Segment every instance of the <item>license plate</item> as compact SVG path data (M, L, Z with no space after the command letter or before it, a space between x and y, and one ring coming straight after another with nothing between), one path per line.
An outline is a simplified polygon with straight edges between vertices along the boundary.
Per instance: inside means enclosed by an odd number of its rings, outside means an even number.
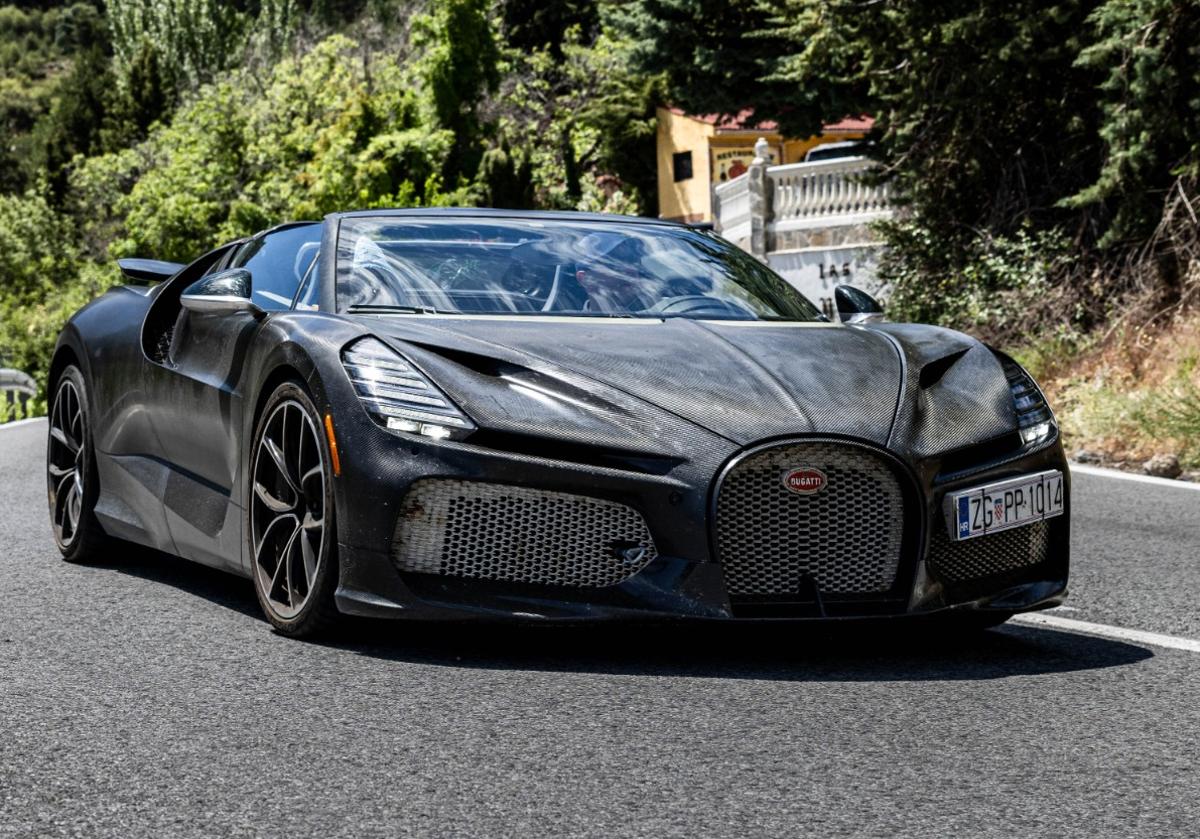
M950 534L954 540L963 540L1033 523L1060 515L1064 512L1063 474L1056 469L947 494L945 503Z

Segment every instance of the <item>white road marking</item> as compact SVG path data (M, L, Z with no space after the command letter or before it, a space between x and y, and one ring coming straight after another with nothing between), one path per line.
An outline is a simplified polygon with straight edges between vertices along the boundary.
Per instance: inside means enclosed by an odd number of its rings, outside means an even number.
M45 421L46 417L36 417L4 423L0 423L0 430L11 429Z
M1200 483L1170 479L1125 472L1119 470L1103 468L1071 463L1070 468L1072 474L1079 474L1145 483L1185 490L1200 491Z
M1108 638L1159 647L1195 652L1200 652L1200 640L1179 637L1082 621L1043 613L1032 613L1014 616L1013 623L1035 626Z

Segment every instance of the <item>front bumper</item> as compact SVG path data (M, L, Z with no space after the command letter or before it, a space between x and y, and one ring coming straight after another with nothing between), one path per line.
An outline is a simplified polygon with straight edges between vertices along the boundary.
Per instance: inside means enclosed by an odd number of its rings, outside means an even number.
M344 467L337 488L340 577L335 601L342 612L359 616L429 620L513 619L529 621L652 620L844 620L930 614L950 610L1017 612L1045 608L1061 603L1067 588L1069 495L1065 514L1049 523L1045 561L1013 572L963 584L940 578L928 561L946 492L1044 469L1067 469L1061 445L1055 439L1035 452L963 468L961 458L937 458L910 465L912 482L921 496L906 527L916 528L898 577L898 597L856 600L812 595L748 606L730 598L721 565L715 558L709 526L715 477L742 450L720 438L709 439L694 458L667 469L588 464L514 453L466 443L437 443L384 431L358 410L338 420ZM601 588L538 585L400 572L392 559L391 548L402 500L414 481L429 477L500 483L602 498L623 503L643 513L657 547L657 556L638 573L621 583Z

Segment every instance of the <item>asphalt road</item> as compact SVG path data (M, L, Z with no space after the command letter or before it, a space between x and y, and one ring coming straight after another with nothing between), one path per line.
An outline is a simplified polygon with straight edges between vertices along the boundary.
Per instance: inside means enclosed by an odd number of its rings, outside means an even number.
M505 631L369 624L332 644L299 643L274 636L260 617L249 583L160 555L132 550L97 568L61 563L49 536L42 474L44 424L0 431L0 836L282 836L525 835L652 836L1194 836L1200 834L1200 654L1019 625L916 649L912 638L806 631ZM1079 475L1075 483L1074 575L1071 618L1200 639L1200 492Z

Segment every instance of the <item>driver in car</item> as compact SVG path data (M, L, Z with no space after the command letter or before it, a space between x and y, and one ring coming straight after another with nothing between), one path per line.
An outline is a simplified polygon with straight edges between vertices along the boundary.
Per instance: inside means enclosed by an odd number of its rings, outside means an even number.
M585 236L578 243L579 256L576 261L576 280L589 296L583 310L620 314L644 311L655 303L655 298L646 291L647 277L641 267L645 252L644 244L637 239L617 233L598 230Z

